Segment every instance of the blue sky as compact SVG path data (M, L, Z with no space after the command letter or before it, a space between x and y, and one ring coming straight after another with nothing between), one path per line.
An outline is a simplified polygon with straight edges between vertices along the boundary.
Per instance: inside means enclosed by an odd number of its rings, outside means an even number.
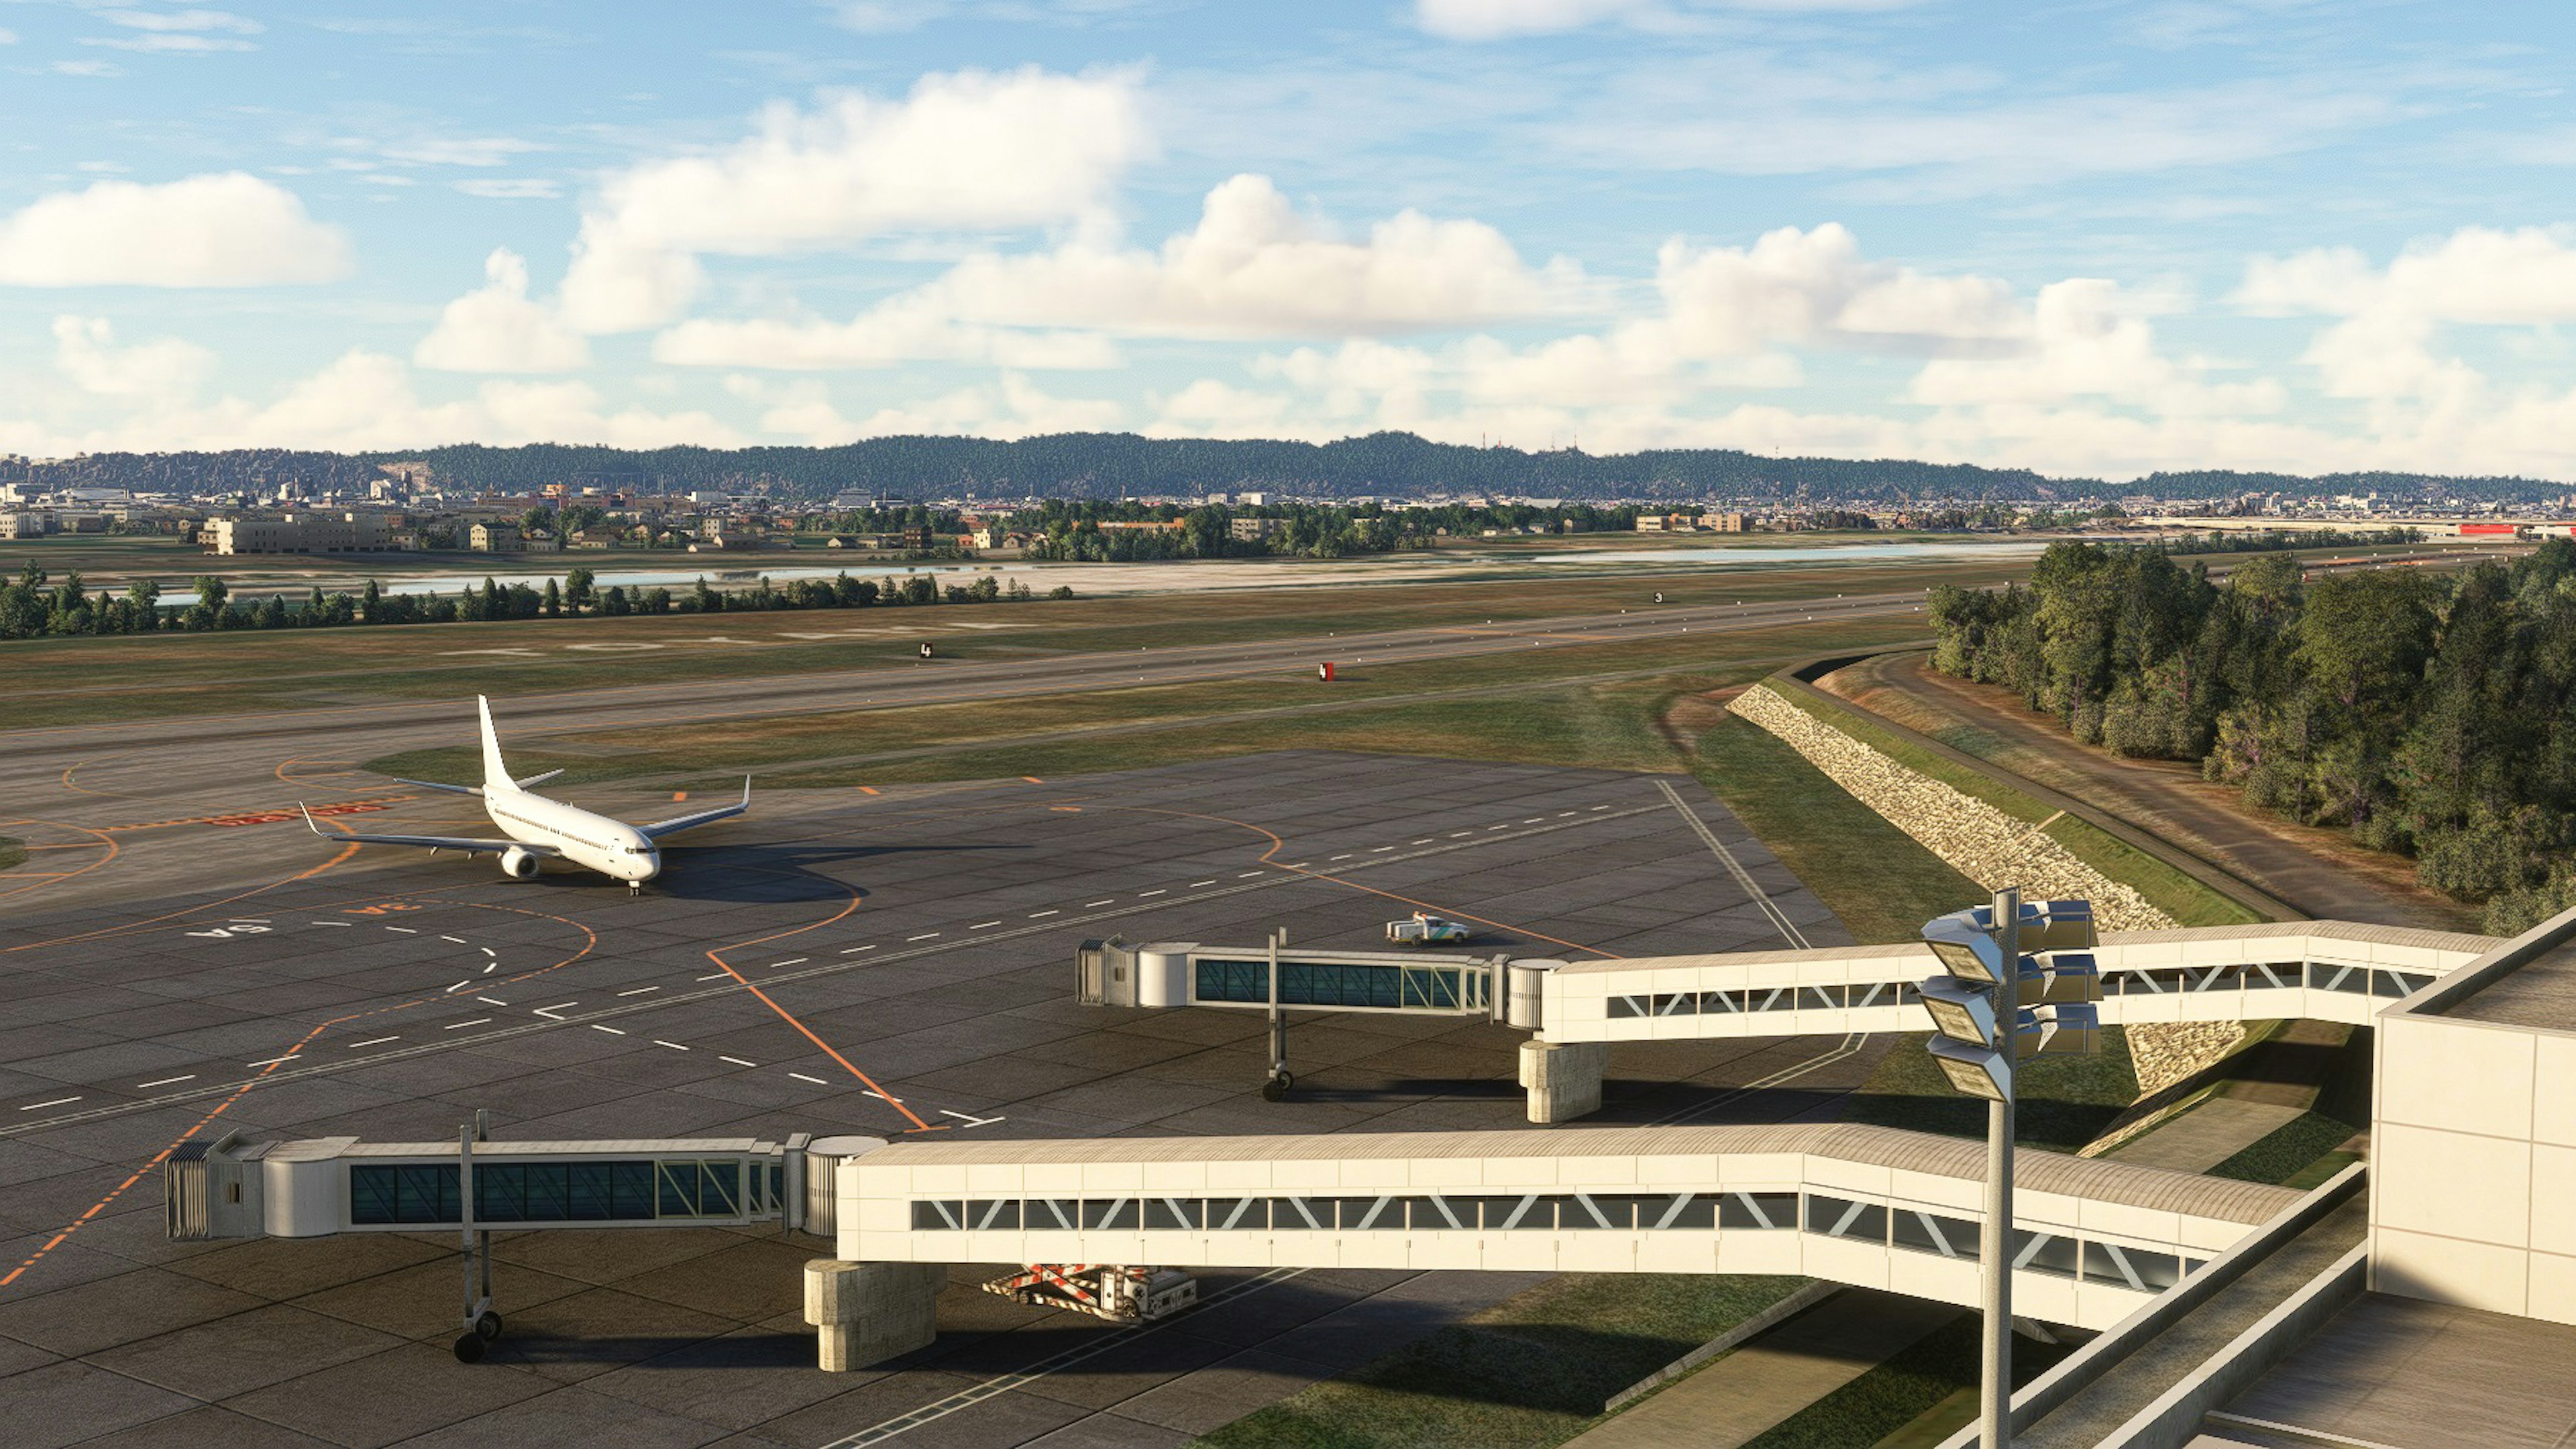
M2511 472L2576 479L2576 233L2566 200L2576 168L2567 7L2286 0L1974 4L1927 0L1432 0L1265 6L1078 0L895 0L818 4L174 5L0 2L0 452L272 445L398 448L459 440L834 443L885 433L1128 429L1174 435L1331 437L1395 426L1450 440L1956 459L2110 476L2194 466Z

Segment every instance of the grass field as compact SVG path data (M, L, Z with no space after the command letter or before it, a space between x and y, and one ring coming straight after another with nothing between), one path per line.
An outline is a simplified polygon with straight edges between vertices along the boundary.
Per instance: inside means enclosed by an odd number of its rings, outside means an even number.
M2102 1027L2098 1054L2039 1057L2016 1067L2016 1142L2040 1148L2069 1152L2088 1143L2138 1098L2138 1084L2122 1027ZM1924 1047L1929 1032L1900 1035L1847 1106L1844 1120L1964 1137L1984 1137L1987 1115L1985 1102L1963 1096L1949 1086Z
M478 691L510 696L581 688L907 666L921 638L938 638L943 655L969 661L1238 642L1416 627L1469 627L1575 613L1645 612L1658 589L1674 607L1800 599L2003 579L2017 564L1895 566L1857 563L1728 572L1668 570L1617 577L1538 575L1506 580L1211 591L1006 604L517 621L496 623L50 639L0 643L14 685L12 721L22 727L299 707L313 703L317 689L333 701L449 698Z
M1961 1387L1973 1389L1980 1376L1982 1347L1977 1316L1967 1313L1748 1442L1742 1449L1848 1449L1874 1445L1902 1431L1908 1443L1934 1444L1974 1419L1974 1393L1965 1400L1965 1413L1952 1422L1920 1426L1938 1433L1912 1432L1928 1412L1958 1406ZM2072 1353L2072 1344L2045 1345L2024 1338L2014 1343L2012 1379L2018 1389Z
M1604 1400L1808 1284L1795 1276L1563 1275L1345 1375L1310 1387L1196 1440L1208 1449L1540 1449L1565 1442L1600 1419Z
M21 864L29 857L22 840L10 837L0 837L0 872L12 869Z
M2325 1180L2358 1155L2340 1150L2361 1128L2323 1113L2311 1111L2291 1120L2209 1170L2209 1175L2293 1186L2312 1186Z
M1889 731L1857 711L1806 691L1782 690L1782 697L1838 730L1925 775L1949 785L2015 819L2045 826L2045 833L2079 859L2114 880L2128 885L2186 927L2252 923L2262 917L2177 869L2081 819L2061 812L1988 774L1937 755Z
M1327 690L1304 680L1246 679L1026 697L1010 701L910 706L596 732L513 752L532 769L565 767L569 783L642 777L693 777L757 770L774 786L811 787L1074 773L1291 748L1343 748L1639 769L1680 770L1682 764L1652 728L1659 702L1699 679L1699 689L1757 677L1783 658L1843 647L1847 641L1911 635L1920 625L1889 619L1789 626L1779 629L1357 668ZM407 752L370 761L365 768L406 778L467 779L479 766L479 754L462 746ZM1674 683L1645 678L1667 672L1686 677ZM1551 683L1577 680L1560 693L1543 693Z

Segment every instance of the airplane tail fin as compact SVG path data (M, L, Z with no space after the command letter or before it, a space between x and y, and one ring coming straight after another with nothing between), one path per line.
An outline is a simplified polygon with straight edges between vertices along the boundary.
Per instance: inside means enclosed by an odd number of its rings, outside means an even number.
M506 768L497 740L487 698L477 695L484 769L484 790L487 795L515 793L518 787Z

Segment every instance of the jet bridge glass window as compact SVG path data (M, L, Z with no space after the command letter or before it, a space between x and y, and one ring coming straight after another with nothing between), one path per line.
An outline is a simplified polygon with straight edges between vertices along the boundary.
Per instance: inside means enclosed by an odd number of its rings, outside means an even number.
M2076 1239L2062 1235L2040 1232L2016 1231L2015 1271L2072 1279L2080 1275L2079 1243Z
M1893 1213L1892 1245L1897 1248L1952 1258L1976 1259L1980 1251L1980 1224L1974 1221L1900 1208Z
M1799 1196L1795 1193L1730 1192L1722 1195L1718 1215L1718 1226L1724 1230L1786 1230L1794 1228L1798 1222Z
M1806 1200L1805 1230L1811 1234L1883 1245L1887 1242L1887 1209L1880 1205L1856 1202L1822 1195L1809 1195Z
M1481 1001L1480 985L1466 982L1467 970L1457 967L1285 961L1280 964L1280 999L1282 1004L1303 1007L1459 1010ZM1260 1005L1269 1001L1269 965L1266 959L1252 960L1194 957L1194 1000Z
M2083 1245L2082 1276L2086 1282L2147 1292L2159 1292L2176 1284L2182 1275L2182 1262L2177 1255L2087 1240Z
M667 1221L678 1219L735 1219L758 1214L742 1208L743 1164L737 1160L477 1162L474 1169L475 1220L480 1224ZM456 1164L354 1164L349 1170L352 1225L450 1224L462 1221Z

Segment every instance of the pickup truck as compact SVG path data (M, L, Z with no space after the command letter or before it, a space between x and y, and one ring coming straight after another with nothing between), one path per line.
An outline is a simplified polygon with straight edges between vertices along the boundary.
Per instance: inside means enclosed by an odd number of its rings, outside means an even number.
M1418 911L1410 919L1390 922L1385 926L1386 939L1393 944L1413 945L1464 942L1471 938L1472 932L1465 924Z

